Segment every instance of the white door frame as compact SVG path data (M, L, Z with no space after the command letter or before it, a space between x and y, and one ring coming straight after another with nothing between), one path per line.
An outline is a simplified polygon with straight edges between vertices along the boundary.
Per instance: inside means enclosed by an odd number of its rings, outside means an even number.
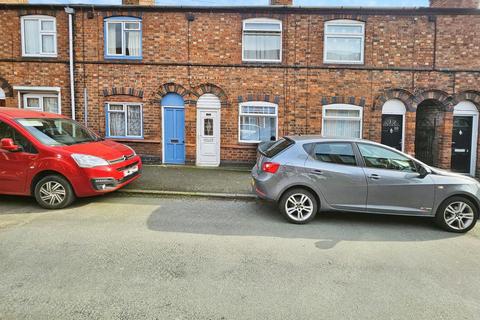
M212 107L197 107L196 136L196 166L220 166L221 139L221 109ZM201 112L216 112L218 119L218 124L213 123L218 127L218 142L216 147L217 151L217 156L218 160L216 163L208 164L203 163L199 163L200 153L200 132L203 128L203 124L200 121L200 116ZM214 136L215 134L215 128L214 130Z
M402 150L400 151L404 152L405 148L405 142L406 112L406 107L404 103L400 100L398 99L390 99L385 102L382 108L382 115L401 115L402 117L402 142L401 146ZM387 105L386 109L385 105ZM391 104L388 103L390 102Z
M472 138L471 145L472 151L471 149L470 169L469 176L475 176L476 169L477 153L478 135L478 131L479 113L475 106L472 102L466 101L462 101L454 107L453 116L472 116Z

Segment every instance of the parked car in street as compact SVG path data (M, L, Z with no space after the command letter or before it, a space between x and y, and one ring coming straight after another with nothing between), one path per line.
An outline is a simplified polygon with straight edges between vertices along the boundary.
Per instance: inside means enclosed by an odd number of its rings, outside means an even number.
M400 151L371 141L356 139L336 139L317 136L289 136L274 142L266 142L258 146L257 162L252 171L253 189L260 198L277 201L281 212L289 222L300 224L309 223L319 211L346 211L385 214L433 217L440 227L452 232L463 233L473 228L477 222L480 203L480 183L471 177L453 173L431 167Z
M113 141L106 141L95 134L80 124L64 116L50 113L8 108L0 108L0 194L33 196L42 207L49 209L56 209L63 208L69 205L78 197L85 197L98 195L116 190L135 180L139 177L142 167L141 158L129 147Z

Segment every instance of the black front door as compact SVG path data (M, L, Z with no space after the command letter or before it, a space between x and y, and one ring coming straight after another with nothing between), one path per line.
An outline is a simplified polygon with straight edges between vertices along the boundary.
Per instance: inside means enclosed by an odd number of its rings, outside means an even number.
M383 114L382 117L382 132L381 143L388 146L395 148L401 151L402 149L403 122L403 115L395 115Z
M470 173L471 157L472 138L473 116L454 116L453 121L452 146L452 151L451 162L452 170L457 172L464 173Z

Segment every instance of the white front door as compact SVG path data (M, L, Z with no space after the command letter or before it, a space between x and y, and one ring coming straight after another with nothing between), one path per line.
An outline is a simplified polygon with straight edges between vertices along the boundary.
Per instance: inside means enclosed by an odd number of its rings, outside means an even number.
M218 166L220 163L220 109L209 109L197 108L197 157L196 164L200 166Z

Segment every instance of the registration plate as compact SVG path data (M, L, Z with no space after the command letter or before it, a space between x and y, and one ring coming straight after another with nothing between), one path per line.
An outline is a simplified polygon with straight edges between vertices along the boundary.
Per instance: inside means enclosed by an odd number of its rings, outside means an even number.
M132 167L127 169L123 171L124 177L126 177L137 172L138 172L138 166L134 166Z

